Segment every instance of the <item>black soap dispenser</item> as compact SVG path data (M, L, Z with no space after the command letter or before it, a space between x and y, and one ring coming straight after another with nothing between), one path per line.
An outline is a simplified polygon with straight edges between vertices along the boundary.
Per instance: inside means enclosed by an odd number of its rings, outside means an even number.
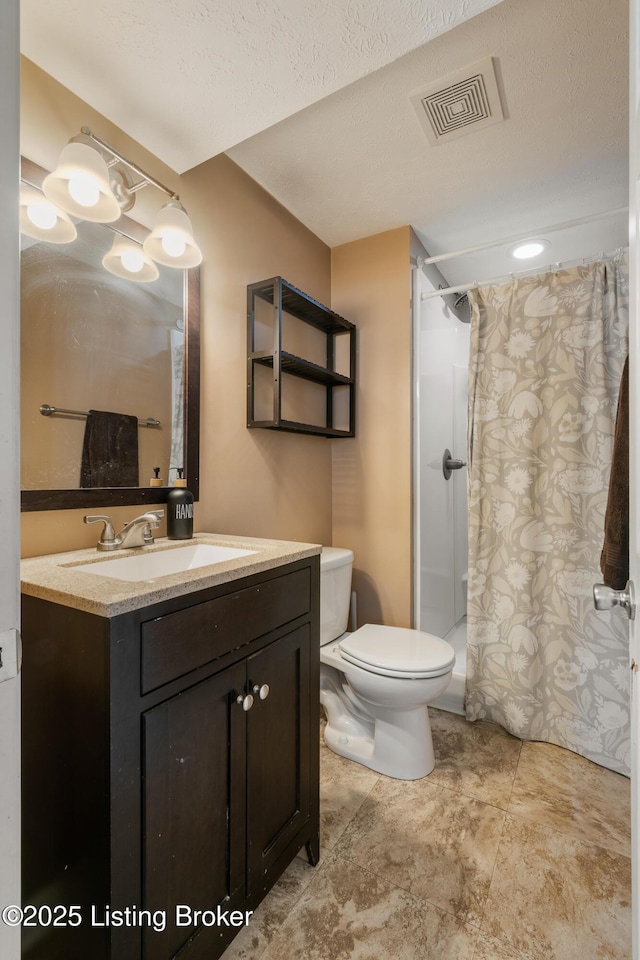
M167 494L167 535L169 539L182 540L193 538L193 507L194 501L193 494L186 487L186 479L182 478L183 468L178 468L179 477L174 482L174 488Z

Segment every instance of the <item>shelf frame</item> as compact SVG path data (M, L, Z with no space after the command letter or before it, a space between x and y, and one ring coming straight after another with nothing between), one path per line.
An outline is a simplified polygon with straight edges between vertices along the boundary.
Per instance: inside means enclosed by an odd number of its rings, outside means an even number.
M355 436L356 368L357 351L355 325L337 314L279 276L247 286L247 428L268 429L334 438ZM324 426L285 419L282 415L282 379L289 375L325 387L326 394ZM323 332L326 337L326 367L308 360L283 349L283 312ZM254 418L256 392L255 387L256 367L272 369L273 408L271 420ZM272 306L272 349L256 350L256 302L257 298ZM349 428L344 430L334 425L334 388L347 388L349 395ZM336 372L336 337L341 335L349 336L349 376Z

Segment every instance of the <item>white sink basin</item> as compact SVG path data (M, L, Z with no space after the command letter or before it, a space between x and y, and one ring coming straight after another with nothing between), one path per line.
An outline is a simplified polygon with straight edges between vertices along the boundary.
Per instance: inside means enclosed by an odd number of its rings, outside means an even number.
M132 582L139 582L184 572L201 567L220 563L252 554L259 551L234 548L210 544L196 544L177 548L144 553L142 552L134 556L114 557L73 567L74 570L89 574Z

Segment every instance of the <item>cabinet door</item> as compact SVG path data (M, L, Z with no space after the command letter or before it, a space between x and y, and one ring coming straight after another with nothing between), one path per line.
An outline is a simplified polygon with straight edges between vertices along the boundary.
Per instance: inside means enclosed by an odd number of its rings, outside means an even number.
M310 628L305 625L249 658L247 662L247 691L253 691L254 705L247 715L247 787L248 895L253 895L265 884L265 876L309 817L310 784L309 779L309 697L320 693L309 691L309 652ZM265 699L260 699L259 690L266 684L269 689Z
M165 931L145 930L143 937L143 960L169 960L198 929L192 926L176 927L174 920L177 903L195 910L213 910L221 903L227 909L244 895L246 796L245 712L235 699L245 688L245 665L241 663L193 686L143 714L143 907L152 911L166 911L168 922ZM210 927L197 936L187 955L198 955L214 932Z

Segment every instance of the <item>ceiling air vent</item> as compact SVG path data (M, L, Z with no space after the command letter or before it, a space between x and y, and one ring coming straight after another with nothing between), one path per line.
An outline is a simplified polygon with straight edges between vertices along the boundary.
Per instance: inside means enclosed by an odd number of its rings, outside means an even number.
M432 144L436 145L504 120L504 115L497 84L493 59L489 57L461 70L450 76L415 91L410 97L411 101L428 138Z

